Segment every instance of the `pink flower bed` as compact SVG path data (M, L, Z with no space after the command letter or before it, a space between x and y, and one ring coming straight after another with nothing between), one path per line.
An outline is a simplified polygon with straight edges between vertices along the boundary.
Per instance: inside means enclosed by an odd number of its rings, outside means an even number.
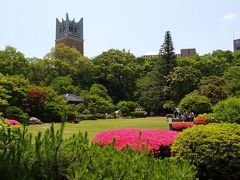
M21 125L21 123L16 120L6 120L6 123L9 125Z
M178 123L173 123L172 125L172 129L178 131L182 131L182 130L187 128L190 127L191 127L195 125L193 122L182 122Z
M160 146L166 146L170 147L170 146L178 135L179 135L179 132L175 131L167 130L148 130L142 129L144 130L134 129L120 129L116 130L111 130L102 132L96 135L93 140L94 143L99 143L100 146L103 147L107 145L113 141L114 138L115 140L114 148L123 150L126 149L126 145L128 144L133 150L136 150L138 145L139 150L144 151L147 147L148 144L148 154L153 153L156 151L158 151Z

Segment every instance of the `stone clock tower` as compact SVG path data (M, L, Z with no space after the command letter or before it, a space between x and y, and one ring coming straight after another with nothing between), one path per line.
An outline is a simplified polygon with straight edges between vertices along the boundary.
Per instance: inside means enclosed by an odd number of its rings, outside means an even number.
M68 46L77 49L83 56L84 54L84 49L83 30L83 18L81 18L79 22L75 22L75 19L71 20L69 20L68 13L66 15L66 20L63 20L63 18L61 23L58 19L57 17L56 20L56 39L55 43L56 45L60 43L62 43Z

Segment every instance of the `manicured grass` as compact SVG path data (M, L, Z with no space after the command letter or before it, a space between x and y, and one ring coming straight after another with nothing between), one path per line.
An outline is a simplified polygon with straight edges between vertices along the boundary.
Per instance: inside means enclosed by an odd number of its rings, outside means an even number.
M87 131L88 132L88 136L91 140L97 133L104 131L112 129L129 128L151 129L169 129L168 124L166 120L166 118L160 117L156 117L152 118L148 118L126 119L120 119L98 120L90 120L82 121L78 124L65 123L64 133L63 133L65 138L68 137L73 136L71 135L76 134L80 131L83 132ZM52 125L49 123L44 123L46 124L37 125L33 125L27 126L28 132L33 134L35 137L39 131L43 132L47 129ZM59 129L61 127L61 123L55 123L55 129Z

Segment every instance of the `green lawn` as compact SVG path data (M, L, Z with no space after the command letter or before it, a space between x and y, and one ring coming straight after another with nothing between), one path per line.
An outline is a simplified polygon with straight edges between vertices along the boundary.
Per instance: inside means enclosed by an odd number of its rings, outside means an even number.
M166 120L166 118L159 117L155 117L153 118L148 118L128 119L119 119L99 120L90 120L82 121L78 124L74 124L68 123L65 124L64 135L64 137L68 137L78 133L79 131L83 132L87 131L88 133L88 137L91 139L98 133L106 130L124 128L130 128L151 129L168 129L168 124ZM34 136L37 135L37 132L40 131L42 132L49 128L52 125L49 123L44 123L46 124L37 125L33 125L27 126L28 132L33 134ZM61 125L60 123L55 123L55 129L59 129Z

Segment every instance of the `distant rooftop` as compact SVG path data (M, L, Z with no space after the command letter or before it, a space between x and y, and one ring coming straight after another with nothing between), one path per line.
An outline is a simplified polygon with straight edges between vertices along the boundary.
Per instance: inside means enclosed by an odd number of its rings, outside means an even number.
M65 99L70 102L77 103L83 103L84 102L84 98L79 96L75 96L77 95L67 93L67 94L64 95Z

